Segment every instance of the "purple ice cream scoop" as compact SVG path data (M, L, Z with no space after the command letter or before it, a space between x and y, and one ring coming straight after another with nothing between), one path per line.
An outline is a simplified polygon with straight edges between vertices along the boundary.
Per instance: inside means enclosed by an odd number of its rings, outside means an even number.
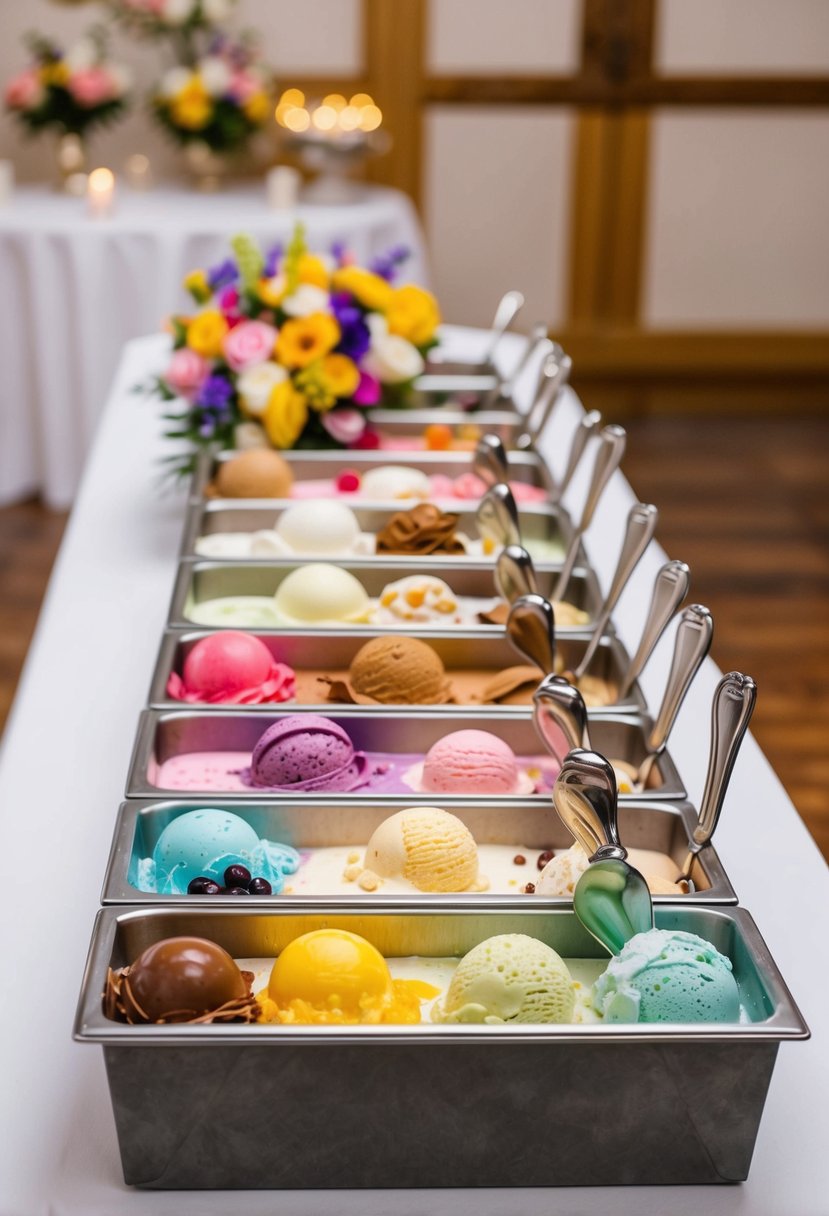
M349 792L367 784L372 773L365 752L355 752L351 739L340 725L322 716L294 714L287 716L272 724L259 739L253 750L249 773L242 774L256 787L302 791Z

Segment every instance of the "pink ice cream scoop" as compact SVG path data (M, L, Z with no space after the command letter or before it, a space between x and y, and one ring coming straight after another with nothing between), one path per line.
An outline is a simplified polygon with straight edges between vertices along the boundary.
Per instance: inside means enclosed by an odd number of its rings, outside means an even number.
M329 792L349 792L367 784L371 775L370 764L364 752L356 752L347 732L336 723L322 716L294 714L286 716L269 727L254 747L248 780L255 786L293 791L314 790Z
M487 795L510 794L529 792L533 789L533 783L527 774L520 772L513 750L502 740L489 732L475 730L462 730L448 735L431 747L424 760L420 777L420 790L436 793L474 793Z
M295 696L295 673L288 665L275 661L268 647L259 639L247 633L229 630L205 637L195 644L186 657L181 676L172 671L167 684L167 692L171 698L188 702L250 704L287 701Z

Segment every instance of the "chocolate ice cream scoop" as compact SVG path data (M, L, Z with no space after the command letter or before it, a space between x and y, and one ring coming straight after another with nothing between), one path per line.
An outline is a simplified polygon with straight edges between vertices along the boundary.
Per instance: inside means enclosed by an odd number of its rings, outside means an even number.
M411 509L395 513L376 535L376 553L425 555L435 552L455 554L465 553L465 547L456 534L458 515L443 512L432 503L421 503Z
M252 973L243 973L225 950L210 940L196 937L176 937L163 940L148 947L129 967L109 972L104 1000L106 1016L132 1024L149 1023L174 1023L198 1021L253 1021L256 1017L256 1003L251 994Z

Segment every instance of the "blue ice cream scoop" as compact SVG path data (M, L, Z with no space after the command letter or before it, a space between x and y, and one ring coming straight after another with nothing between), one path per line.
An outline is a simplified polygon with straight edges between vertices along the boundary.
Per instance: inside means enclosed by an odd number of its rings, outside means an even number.
M186 894L191 879L204 876L223 886L225 869L232 864L243 864L255 876L267 879L276 895L282 890L286 876L296 872L301 862L300 854L290 846L259 838L254 829L240 815L214 808L198 808L179 815L164 828L150 858L142 858L138 863L137 886L142 892L162 894Z
M629 1023L653 1023L738 1022L740 1018L739 990L733 974L731 961L707 941L691 933L656 928L636 935L626 942L617 956L611 958L606 971L597 979L593 987L593 1006L607 1021Z

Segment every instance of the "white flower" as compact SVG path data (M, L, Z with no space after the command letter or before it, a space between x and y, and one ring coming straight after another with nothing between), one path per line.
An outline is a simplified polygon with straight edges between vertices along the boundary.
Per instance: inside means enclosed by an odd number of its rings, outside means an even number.
M372 333L372 341L370 349L361 365L364 370L383 383L402 383L420 375L424 369L424 361L418 350L407 340L399 336L380 332L380 327L375 327L377 334ZM367 319L371 331L372 314ZM382 318L384 329L386 319Z
M231 71L226 61L217 56L210 56L199 62L199 74L203 84L209 95L215 98L223 96L227 92L231 79Z
M253 366L240 374L237 380L237 391L244 408L251 414L258 417L263 413L267 405L272 391L275 386L287 379L288 374L285 368L271 361L267 361Z
M80 39L70 47L64 58L64 63L71 74L86 70L97 65L99 58L98 48L91 38L84 37Z
M175 98L190 82L192 73L189 69L182 66L177 66L168 70L162 77L159 88L160 96L167 99Z
M161 12L161 18L167 25L184 25L192 15L195 9L197 0L164 0Z
M311 284L299 284L292 294L283 299L280 306L284 312L293 317L302 317L319 312L330 313L330 300L329 293L323 289Z
M365 318L366 323L370 333L373 344L388 335L388 325L386 317L383 314L375 312L369 312Z
M267 448L271 446L263 428L256 422L249 421L237 424L234 429L234 440L236 449L241 451L259 448Z
M208 21L212 23L221 23L229 17L234 6L234 0L202 0L201 5L203 17Z

